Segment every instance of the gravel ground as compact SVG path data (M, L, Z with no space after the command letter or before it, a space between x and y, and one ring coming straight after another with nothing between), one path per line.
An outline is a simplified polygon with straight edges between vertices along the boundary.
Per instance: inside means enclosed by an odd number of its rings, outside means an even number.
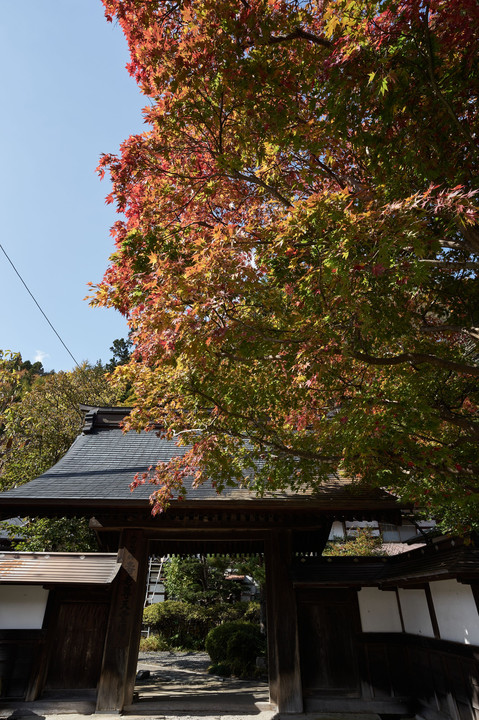
M211 662L207 653L197 652L166 652L140 652L138 660L138 670L148 669L159 679L167 680L173 682L179 682L190 674L197 680L195 676L200 675L212 678L207 674L207 670Z
M149 676L138 680L136 684L137 700L121 714L109 713L95 714L95 695L94 691L69 695L67 690L54 700L46 697L33 703L6 703L0 706L0 720L110 720L209 720L281 720L268 703L268 684L213 676L206 673L210 662L208 655L203 653L140 652L138 671L149 671ZM315 713L309 715L283 715L284 720L377 720L381 720L380 716L373 714L360 715L352 713L323 715Z
M250 720L270 720L274 715L269 706L269 696L267 683L244 681L232 678L223 678L208 674L207 669L211 663L207 653L190 653L150 652L140 653L138 667L140 674L135 687L138 694L137 702L125 709L125 715L132 719L155 718L155 720L171 720L176 717L186 720ZM140 677L144 671L150 672L148 677Z
M152 720L253 720L273 720L275 713L268 704L268 684L213 676L206 673L211 661L206 653L182 653L156 652L152 653L140 653L137 670L149 673L147 677L139 677L135 687L136 701L125 709L121 716L115 713L95 714L95 695L94 691L62 692L31 703L7 702L0 709L0 720L87 720L92 717L101 720Z

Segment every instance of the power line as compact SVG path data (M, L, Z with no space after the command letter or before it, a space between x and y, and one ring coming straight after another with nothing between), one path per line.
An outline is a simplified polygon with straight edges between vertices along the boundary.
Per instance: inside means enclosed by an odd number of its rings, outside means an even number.
M98 391L94 386L91 379L85 369L85 368L80 365L59 334L36 299L25 282L11 259L8 255L4 248L0 242L0 248L28 293L59 340L74 362L79 371L84 377L89 388L92 393L92 401L99 395ZM70 401L71 407L77 411L78 406ZM69 382L72 382L70 378Z
M5 250L0 242L0 248L3 252L5 256L28 293L47 322L63 346L74 362L76 366L80 369L80 365L71 352L53 325L40 305L29 288Z

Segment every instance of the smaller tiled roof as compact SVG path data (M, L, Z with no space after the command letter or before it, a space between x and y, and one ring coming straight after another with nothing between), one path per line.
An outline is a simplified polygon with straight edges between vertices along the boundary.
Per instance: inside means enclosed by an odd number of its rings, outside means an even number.
M479 547L467 538L444 537L420 548L392 557L388 568L381 577L382 585L394 584L399 581L403 584L413 584L426 578L437 580L459 577L465 580L469 578L477 579L479 575Z
M384 587L405 587L430 581L454 578L458 578L465 581L479 578L479 548L472 543L468 544L463 539L446 537L429 545L424 545L400 554L391 556L364 556L360 557L336 556L313 558L303 558L294 568L294 581L297 586L329 587L358 587L366 585Z
M1 540L5 539L10 540L13 532L15 528L15 538L22 538L22 528L27 525L27 521L23 518L17 517L13 517L5 520L3 525L0 529L0 538Z
M90 584L99 585L110 584L116 576L121 565L117 560L117 554L83 553L50 553L14 552L0 552L0 583L37 584Z
M410 544L401 542L389 542L387 543L382 543L380 547L381 554L388 556L394 556L409 552L413 550L423 548L426 542L419 542Z

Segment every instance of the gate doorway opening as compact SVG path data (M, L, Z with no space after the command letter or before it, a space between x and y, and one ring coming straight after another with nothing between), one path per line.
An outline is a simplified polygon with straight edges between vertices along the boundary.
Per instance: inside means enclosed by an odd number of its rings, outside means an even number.
M144 617L134 692L134 703L124 709L143 712L147 710L187 712L229 712L246 716L270 709L266 653L266 633L264 543L258 540L253 546L250 542L216 542L196 540L150 541ZM248 655L240 658L245 671L229 673L225 658L222 663L214 663L205 651L205 639L211 629L229 622L248 624L245 628L258 627L259 644Z
M207 673L211 660L205 652L156 652L144 653L140 651L138 665L138 672L133 704L126 707L124 712L145 715L162 713L181 714L229 714L244 717L256 715L261 711L270 710L269 693L267 678L248 680L229 677L225 678Z

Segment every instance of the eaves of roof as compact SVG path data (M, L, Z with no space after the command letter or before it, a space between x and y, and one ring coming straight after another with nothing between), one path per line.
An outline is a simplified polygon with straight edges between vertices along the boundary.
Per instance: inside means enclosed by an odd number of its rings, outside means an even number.
M104 585L112 583L118 572L121 565L117 562L117 554L83 553L50 553L16 552L0 552L0 583L19 584L40 584L44 585L59 584Z

